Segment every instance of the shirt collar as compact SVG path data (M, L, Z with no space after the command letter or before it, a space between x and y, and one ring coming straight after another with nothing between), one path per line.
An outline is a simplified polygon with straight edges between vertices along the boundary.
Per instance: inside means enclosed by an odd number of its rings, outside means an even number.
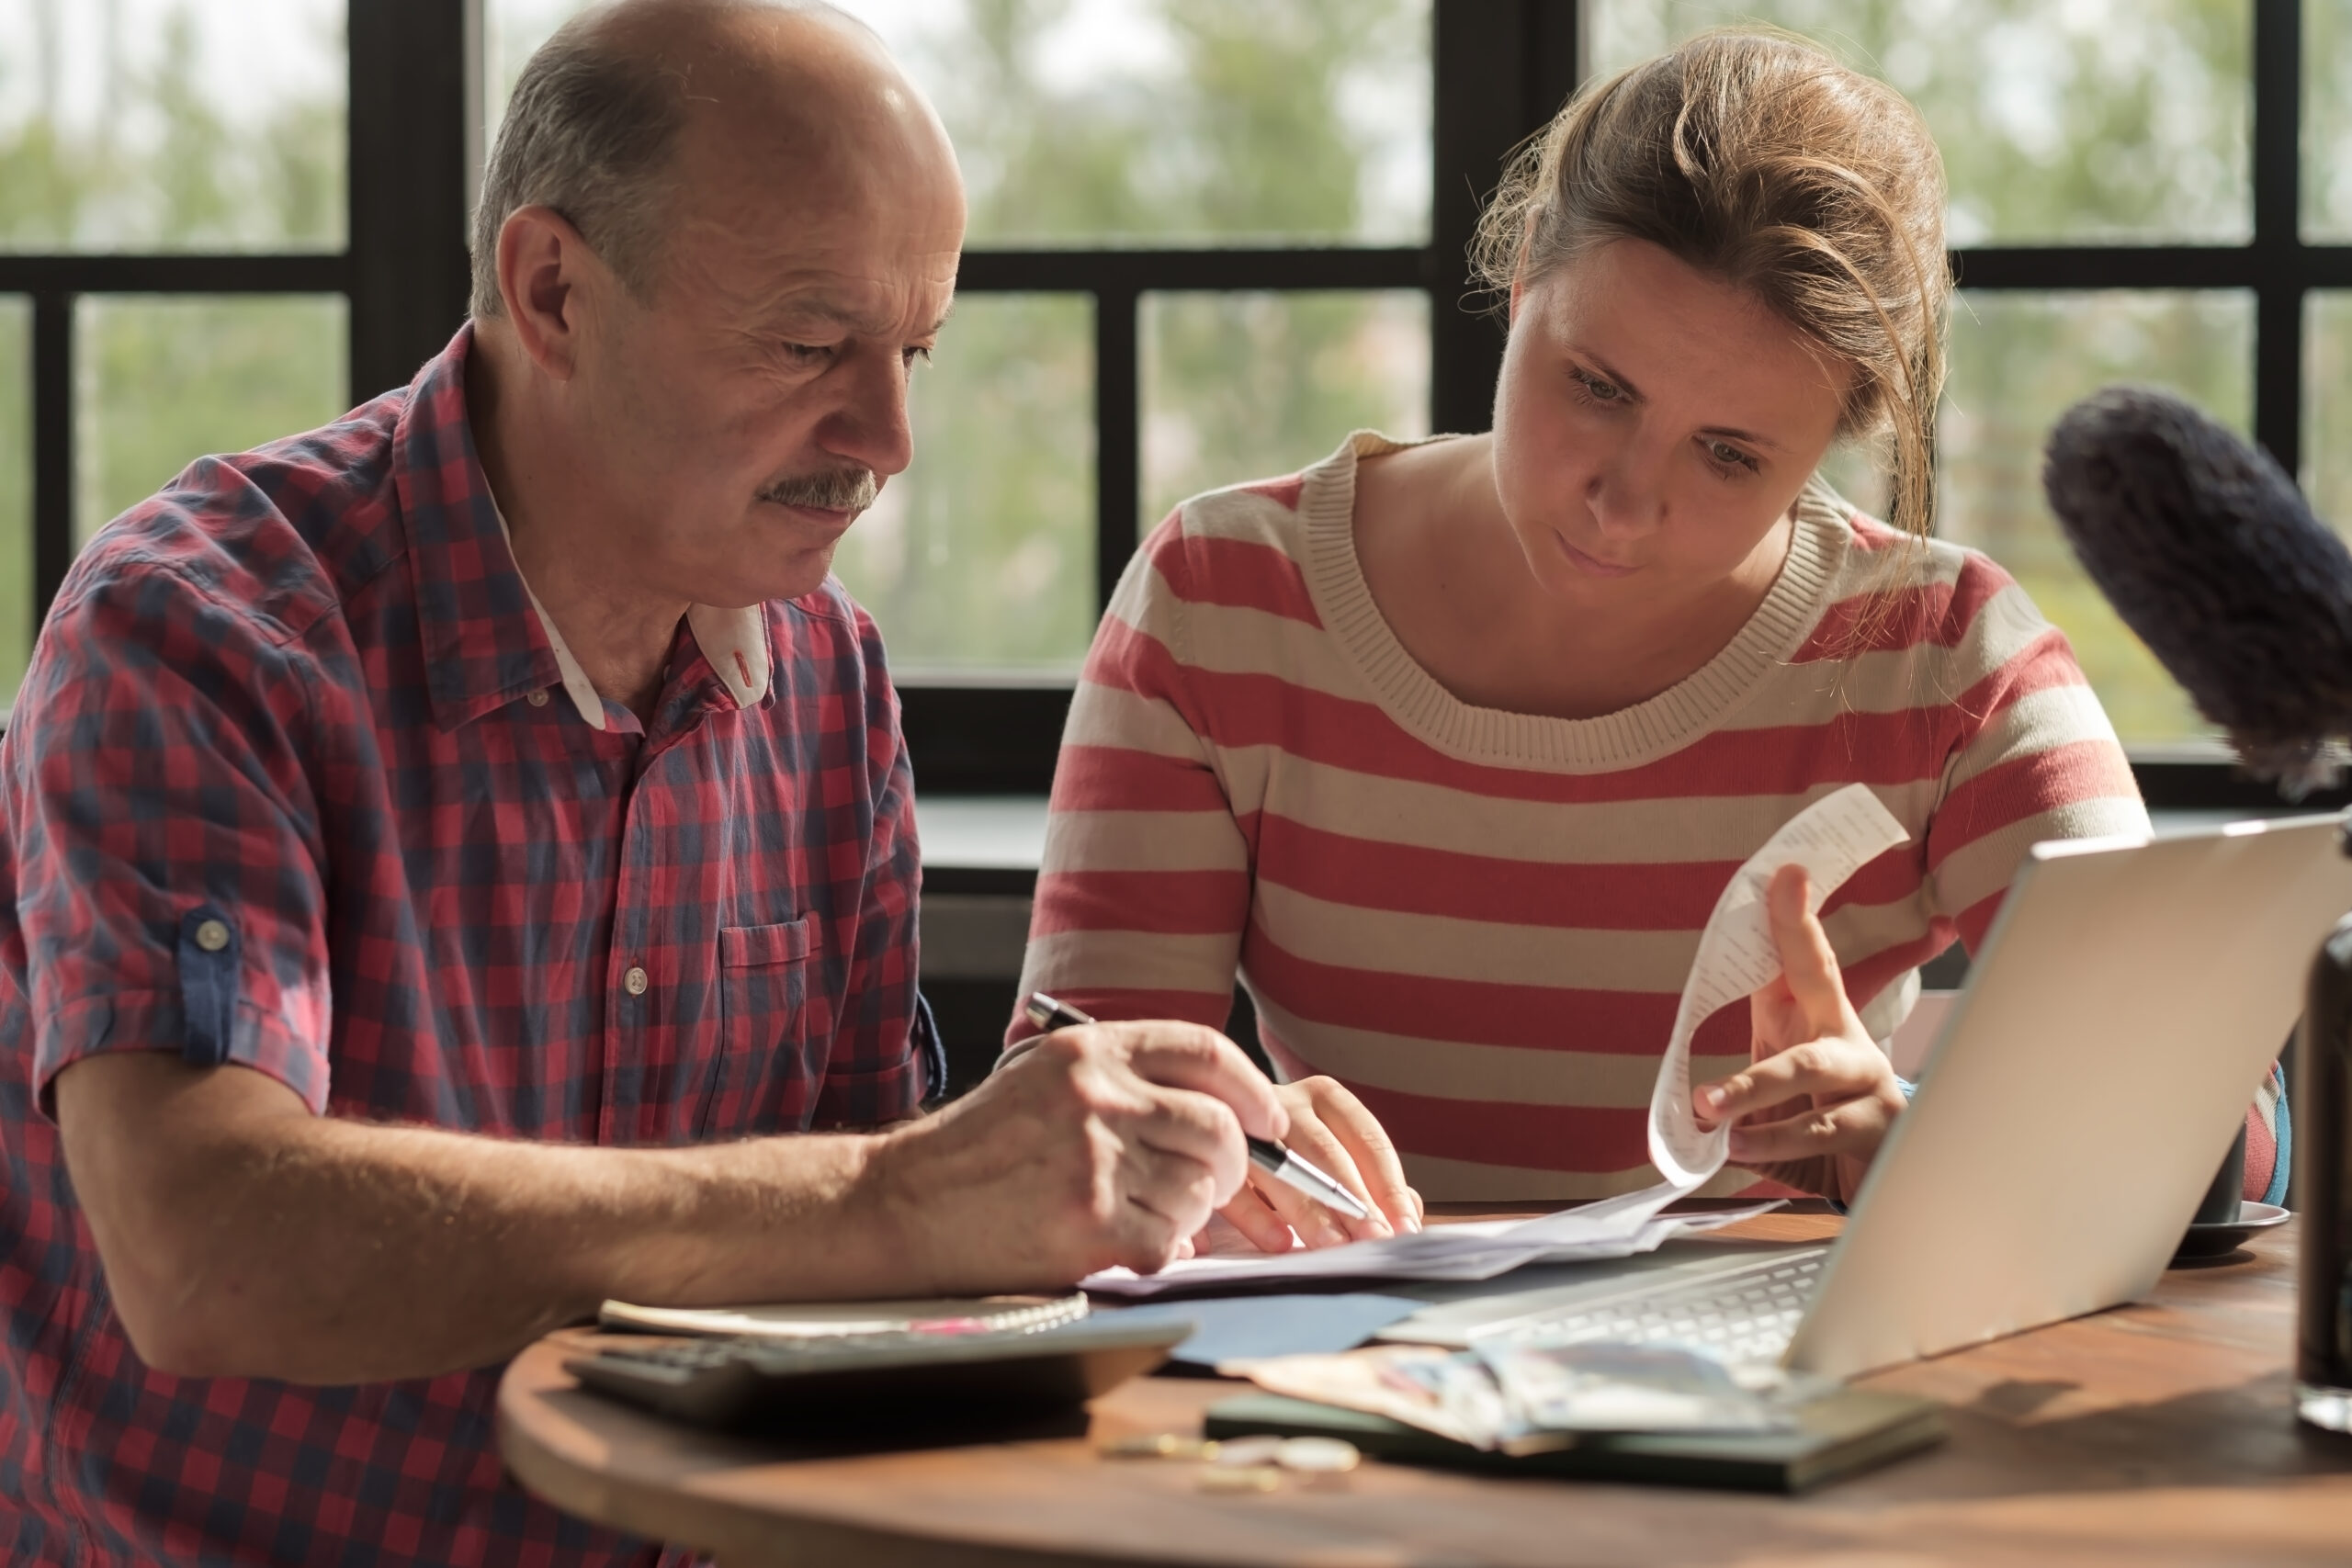
M740 709L756 705L769 694L771 672L763 605L732 609L694 604L686 611L689 628L704 656ZM561 632L516 567L516 574L553 655L563 688L580 716L593 728L601 731L608 727L603 698L576 660ZM501 512L498 525L511 549L511 533Z
M429 691L438 723L450 729L536 690L560 683L579 716L597 730L609 728L604 702L514 560L507 530L481 465L466 412L463 375L473 335L469 321L414 380L396 434L395 482L403 514ZM764 604L731 609L695 604L686 615L698 649L739 708L764 702L772 687L772 664Z

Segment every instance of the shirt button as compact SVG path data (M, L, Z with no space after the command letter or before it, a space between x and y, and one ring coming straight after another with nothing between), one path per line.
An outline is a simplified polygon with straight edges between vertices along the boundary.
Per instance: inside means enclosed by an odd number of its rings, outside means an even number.
M535 707L545 707L549 701L549 695L546 689L532 689L526 695L527 704Z
M650 979L644 967L632 965L624 975L623 983L625 988L631 996L641 996L649 988Z
M209 919L199 923L195 933L196 943L202 950L209 953L217 953L226 949L230 941L230 932L225 923L218 919Z

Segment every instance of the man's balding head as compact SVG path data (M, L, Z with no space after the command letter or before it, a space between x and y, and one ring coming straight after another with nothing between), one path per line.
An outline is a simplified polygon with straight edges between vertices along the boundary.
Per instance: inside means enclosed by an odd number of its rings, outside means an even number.
M838 537L913 455L908 403L913 365L931 350L953 299L965 219L961 183L938 118L868 30L827 6L741 0L625 0L571 22L526 65L492 158L477 231L474 347L469 371L469 409L501 506L524 514L517 539L562 537L565 554L536 569L594 578L621 599L738 605L805 594L822 583Z
M540 205L564 217L634 296L651 297L667 234L700 211L738 219L758 206L871 205L889 192L921 200L957 186L952 152L933 111L867 28L821 0L622 0L575 16L531 57L514 87L487 169L473 227L471 312L479 319L502 315L497 258L499 231L517 209Z

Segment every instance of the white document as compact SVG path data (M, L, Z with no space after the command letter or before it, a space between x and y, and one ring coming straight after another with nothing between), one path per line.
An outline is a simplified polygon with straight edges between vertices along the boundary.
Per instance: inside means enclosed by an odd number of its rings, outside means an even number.
M1784 865L1798 864L1808 872L1814 909L1865 863L1910 837L1867 786L1854 784L1819 799L1786 824L1733 875L1702 934L1654 1088L1648 1128L1649 1153L1666 1179L1650 1188L1528 1221L1443 1225L1412 1235L1279 1254L1219 1255L1179 1260L1153 1277L1112 1269L1080 1281L1087 1291L1133 1298L1220 1284L1269 1285L1331 1278L1477 1281L1522 1266L1623 1257L1653 1250L1670 1235L1720 1225L1774 1206L1769 1203L1729 1213L1659 1218L1659 1210L1711 1179L1728 1159L1728 1129L1701 1132L1690 1107L1690 1054L1694 1032L1712 1013L1761 987L1781 972L1764 899L1770 878Z
M1701 1132L1691 1109L1690 1043L1697 1029L1713 1012L1765 986L1782 972L1764 898L1770 880L1783 866L1802 865L1811 880L1810 906L1816 914L1825 899L1865 864L1911 836L1866 785L1851 784L1818 800L1783 826L1732 876L1702 932L1653 1093L1647 1142L1651 1157L1676 1195L1694 1190L1720 1170L1727 1159L1728 1128Z
M1131 1299L1216 1286L1269 1286L1334 1279L1440 1281L1480 1281L1531 1264L1563 1263L1627 1257L1654 1250L1670 1236L1716 1228L1777 1208L1775 1201L1713 1213L1636 1218L1628 1225L1610 1216L1574 1225L1586 1210L1573 1209L1527 1221L1496 1221L1434 1226L1418 1235L1279 1254L1224 1254L1177 1260L1157 1274L1143 1277L1123 1268L1103 1270L1080 1281L1088 1292Z

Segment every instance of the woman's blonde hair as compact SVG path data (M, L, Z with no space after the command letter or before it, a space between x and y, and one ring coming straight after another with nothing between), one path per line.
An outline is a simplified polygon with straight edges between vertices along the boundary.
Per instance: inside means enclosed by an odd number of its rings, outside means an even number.
M1932 512L1931 434L1944 372L1942 329L1951 287L1943 248L1944 183L1940 157L1917 112L1894 90L1843 67L1810 42L1773 31L1716 29L1583 90L1516 157L1481 220L1473 259L1482 282L1502 294L1614 239L1641 239L1753 296L1855 374L1838 434L1863 440L1891 434L1891 520L1924 536Z

